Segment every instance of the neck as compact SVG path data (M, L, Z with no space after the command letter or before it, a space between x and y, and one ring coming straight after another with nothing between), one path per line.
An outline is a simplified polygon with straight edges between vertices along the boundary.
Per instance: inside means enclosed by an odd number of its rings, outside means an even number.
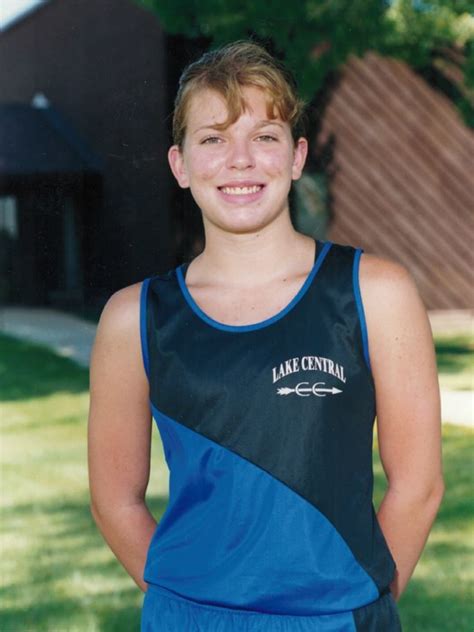
M206 244L204 250L193 262L189 277L191 284L194 278L198 283L231 287L253 287L308 270L314 264L314 240L296 231L293 227L288 214L287 221L275 222L255 232L241 233L231 233L212 226L206 226Z

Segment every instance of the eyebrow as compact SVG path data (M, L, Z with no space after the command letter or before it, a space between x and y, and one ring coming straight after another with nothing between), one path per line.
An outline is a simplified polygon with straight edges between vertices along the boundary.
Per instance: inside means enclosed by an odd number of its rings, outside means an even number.
M270 125L274 125L278 126L282 128L284 127L283 124L273 120L263 120L256 124L254 129L259 129L266 126ZM205 129L217 129L219 128L215 125L205 125L200 127L193 132L193 134L195 134Z

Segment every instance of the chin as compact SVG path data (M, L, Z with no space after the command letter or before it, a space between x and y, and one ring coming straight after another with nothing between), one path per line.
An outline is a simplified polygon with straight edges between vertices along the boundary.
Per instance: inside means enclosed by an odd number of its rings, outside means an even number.
M218 218L214 221L212 223L221 229L227 232L238 234L254 233L263 229L274 221L276 217L255 217L255 214L248 214L250 215L233 218L233 221L228 221L229 217L223 218Z
M206 221L225 231L238 234L253 233L260 231L270 224L278 219L285 209L285 205L283 205L280 211L275 213L275 211L269 212L269 210L261 207L243 207L227 210L224 213L222 207L218 212L213 215L207 215Z

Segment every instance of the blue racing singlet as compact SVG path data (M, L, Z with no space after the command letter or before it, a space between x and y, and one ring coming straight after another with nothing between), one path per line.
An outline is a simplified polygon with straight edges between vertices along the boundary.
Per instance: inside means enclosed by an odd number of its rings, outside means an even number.
M251 325L229 326L212 319L200 309L185 286L186 264L142 282L140 320L143 359L149 382L151 411L158 427L170 473L169 502L150 543L143 575L148 585L142 612L142 632L395 632L401 630L397 607L389 588L396 566L377 520L373 504L372 440L376 410L374 381L371 373L365 320L359 285L359 262L362 249L317 239L314 267L294 299L275 316Z

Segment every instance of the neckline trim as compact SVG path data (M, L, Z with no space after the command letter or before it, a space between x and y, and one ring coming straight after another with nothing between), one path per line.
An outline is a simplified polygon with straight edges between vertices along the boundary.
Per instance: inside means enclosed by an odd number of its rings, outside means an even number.
M187 263L182 264L175 269L178 282L182 293L187 303L196 315L210 326L220 330L234 333L251 331L261 329L271 325L282 318L295 307L297 303L301 300L308 290L313 280L320 268L327 253L332 245L331 241L322 242L319 240L315 240L317 250L318 243L323 245L316 254L315 261L313 266L305 281L297 293L285 307L280 310L277 314L258 322L244 325L229 325L216 320L207 315L199 306L193 298L186 285L183 271Z

